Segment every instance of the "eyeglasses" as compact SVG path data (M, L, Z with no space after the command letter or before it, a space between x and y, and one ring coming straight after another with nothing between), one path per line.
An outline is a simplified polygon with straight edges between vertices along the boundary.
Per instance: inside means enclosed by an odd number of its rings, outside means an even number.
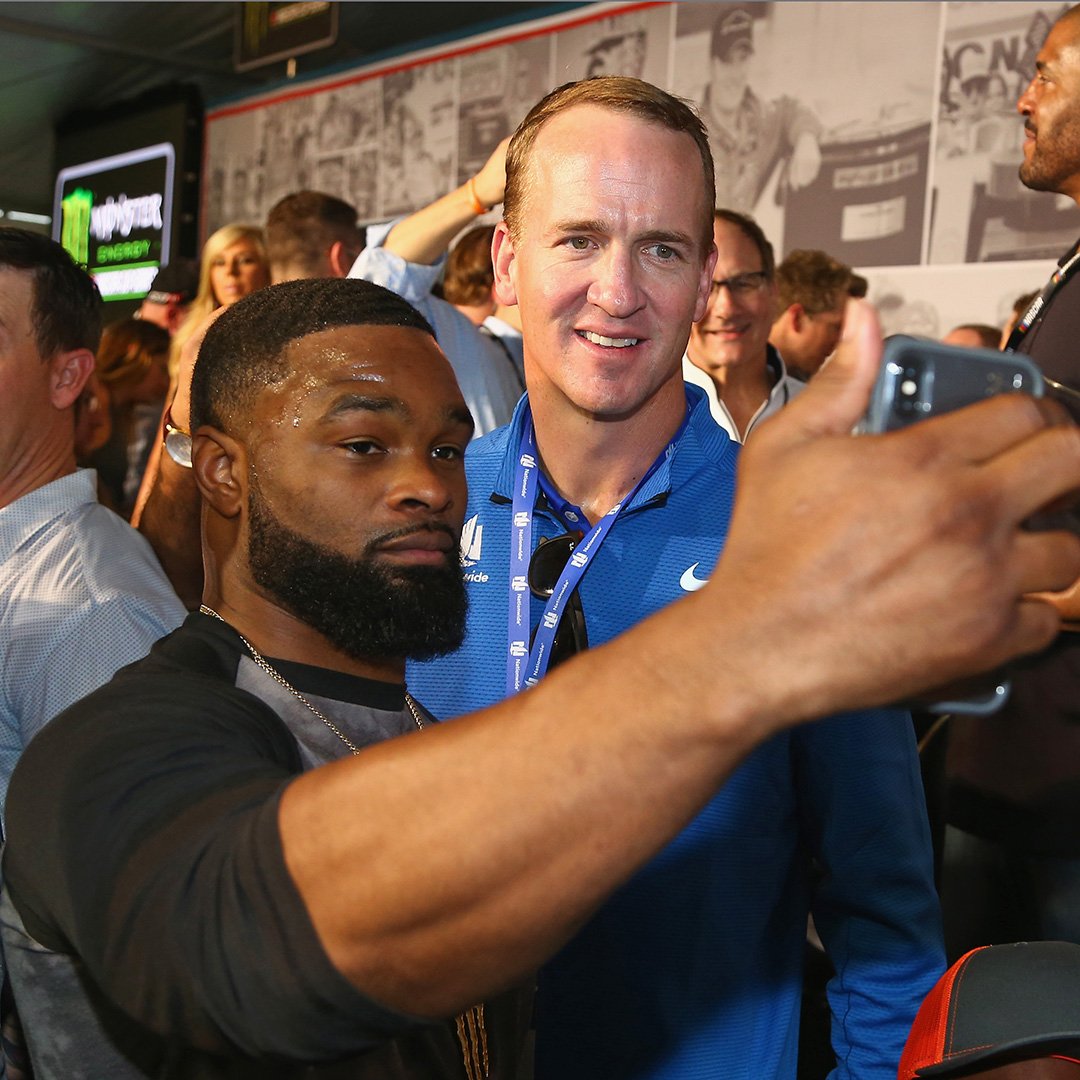
M764 271L742 273L725 279L713 280L710 286L710 299L714 301L725 286L733 297L745 297L761 289L769 281L769 275Z
M528 572L528 582L531 592L540 599L547 599L552 596L565 567L580 538L579 534L568 533L541 540L531 557ZM584 613L578 589L574 589L569 598L559 623L552 644L548 671L572 656L588 648L588 637ZM534 630L529 648L535 638Z

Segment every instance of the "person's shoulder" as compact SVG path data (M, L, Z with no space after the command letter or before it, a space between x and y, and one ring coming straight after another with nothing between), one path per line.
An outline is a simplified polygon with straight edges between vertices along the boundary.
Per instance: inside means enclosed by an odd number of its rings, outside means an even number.
M492 485L505 464L511 437L511 425L503 425L471 441L466 449L465 458L465 466L470 489L470 500L475 496L471 486L480 483ZM485 498L491 493L486 491Z
M119 602L157 612L164 616L170 630L183 619L184 610L146 538L111 510L96 502L79 508L73 515L70 523L72 548L78 559L78 570L93 603L105 605Z
M471 442L466 451L466 465L473 461L500 459L504 456L510 439L511 429L511 424L504 424L483 435L478 437Z
M193 615L183 625L154 644L147 655L119 669L108 682L69 706L44 728L37 739L64 744L65 740L118 751L139 741L184 743L209 737L230 743L249 743L254 737L272 756L291 761L295 754L295 742L276 713L262 700L235 685L239 648L226 636L200 624L200 616Z
M733 476L737 465L740 445L716 419L711 411L709 398L705 390L691 383L687 383L686 391L690 409L687 426L679 445L676 461L684 465L691 464L695 473L703 470L714 474L718 472L726 476Z

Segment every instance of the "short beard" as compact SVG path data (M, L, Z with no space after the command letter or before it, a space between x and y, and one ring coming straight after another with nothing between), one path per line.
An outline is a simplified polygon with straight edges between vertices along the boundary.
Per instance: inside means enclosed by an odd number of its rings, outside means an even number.
M1048 136L1041 154L1037 142L1030 159L1024 159L1019 168L1019 178L1022 184L1031 190L1045 192L1060 192L1064 184L1074 176L1080 167L1080 124L1070 121Z
M1022 184L1030 190L1048 192L1057 192L1057 177L1046 174L1045 170L1039 170L1034 159L1030 162L1023 162L1019 169L1019 178Z
M337 649L355 659L428 659L456 650L464 639L467 598L460 565L452 557L445 567L400 567L390 571L378 562L374 552L381 543L417 531L411 527L383 535L370 542L361 555L351 558L308 539L280 523L253 481L249 498L249 536L248 559L252 577L281 607L324 636Z

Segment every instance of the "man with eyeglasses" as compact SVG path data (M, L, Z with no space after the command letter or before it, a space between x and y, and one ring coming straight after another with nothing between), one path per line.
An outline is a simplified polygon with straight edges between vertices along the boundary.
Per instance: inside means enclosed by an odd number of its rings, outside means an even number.
M683 377L706 391L714 419L738 442L742 442L761 421L774 414L802 390L802 383L788 374L778 350L769 341L778 302L773 249L760 227L748 216L728 209L715 210L713 234L718 255L704 318L693 325L683 364Z
M740 435L773 392L766 364L775 293L767 244L747 239L745 218L713 215L711 156L702 123L683 103L638 79L604 78L560 87L537 105L521 124L507 152L504 215L493 241L496 295L521 313L527 392L509 426L473 444L467 458L470 491L462 549L471 610L461 651L410 669L410 685L441 719L449 719L539 684L559 658L587 643L595 649L673 601L705 587L726 541L740 447L711 419L707 395L683 380L682 357L695 319L749 386L731 411ZM879 710L827 719L758 748L669 846L616 893L540 973L536 1016L538 1080L698 1080L734 1076L793 1080L796 1070L804 937L811 909L836 971L832 992L834 1048L841 1068L861 1078L892 1079L914 1012L945 966L928 831L910 719L903 711ZM796 506L805 492L761 472L742 475L742 490L768 490ZM777 641L759 638L745 676L766 682ZM586 707L576 719L586 728L598 718ZM812 883L812 860L823 873Z

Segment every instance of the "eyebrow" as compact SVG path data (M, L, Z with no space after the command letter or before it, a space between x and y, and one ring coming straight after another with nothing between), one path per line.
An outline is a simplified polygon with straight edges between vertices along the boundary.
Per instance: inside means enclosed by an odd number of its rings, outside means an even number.
M555 233L591 233L608 234L611 228L609 223L596 219L576 220L557 221L552 228ZM677 230L667 230L655 229L634 237L635 243L646 242L661 242L673 244L687 244L691 245L695 242L692 237Z
M462 407L454 406L447 410L446 414L449 421L468 428L470 432L475 431L475 424L473 416L467 407Z
M408 415L409 411L404 402L399 399L390 397L379 397L356 393L348 393L337 396L320 421L328 423L354 412L387 413L392 412Z
M738 270L723 277L714 277L712 282L717 283L727 281L736 278L752 275L759 275L769 276L762 266L761 268L754 270Z
M569 219L555 222L552 227L552 231L560 233L569 232L606 233L610 230L608 224L598 219Z
M636 238L638 242L655 242L693 246L697 243L694 238L679 231L665 230L652 230Z
M406 418L411 417L412 411L402 399L394 397L379 397L356 393L347 393L338 396L320 419L320 423L331 423L354 412L396 414ZM474 420L467 407L455 405L445 409L447 421L473 430Z

